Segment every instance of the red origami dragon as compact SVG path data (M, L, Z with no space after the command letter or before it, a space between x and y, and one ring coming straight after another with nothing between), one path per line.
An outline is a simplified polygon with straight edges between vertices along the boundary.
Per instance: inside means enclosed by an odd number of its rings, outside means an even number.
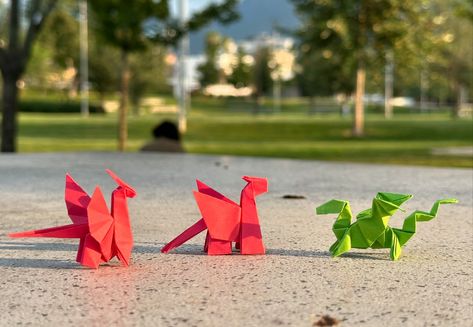
M203 183L197 180L197 185L198 191L194 191L194 196L202 216L202 218L162 248L161 252L166 253L181 245L207 228L207 234L204 247L204 251L211 255L232 254L232 242L236 243L235 247L240 250L240 254L264 254L265 252L258 216L255 197L268 191L268 183L266 178L244 176L242 179L249 183L241 191L240 205L227 198Z
M109 261L116 256L125 266L129 265L133 244L133 240L128 211L127 198L133 198L136 194L135 190L110 170L105 171L115 180L118 186L112 193L111 200L111 214L108 209L101 189L97 186L91 198L70 176L66 173L65 198L67 210L72 224L44 229L9 234L10 237L40 237L63 238L79 238L80 240L76 261L82 265L97 269L100 263Z

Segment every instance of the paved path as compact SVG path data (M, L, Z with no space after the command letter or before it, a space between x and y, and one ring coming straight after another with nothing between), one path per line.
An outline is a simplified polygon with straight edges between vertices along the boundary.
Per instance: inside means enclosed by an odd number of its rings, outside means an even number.
M347 326L471 326L473 318L473 216L472 195L473 171L466 169L445 169L302 161L183 155L140 154L32 154L28 155L0 155L0 325L72 325L99 326L106 325L173 326L311 326L323 315L330 315ZM63 198L64 173L68 170L89 193L99 183L108 194L115 186L102 170L109 166L138 190L138 197L129 201L136 242L132 266L127 269L118 266L117 262L92 270L81 268L74 260L77 242L51 239L9 239L4 235L9 232L68 223ZM230 256L210 257L201 254L202 236L172 254L164 255L158 251L164 244L200 217L192 195L196 176L237 200L243 183L239 176L246 174L266 176L270 179L270 193L257 198L268 256ZM327 251L334 239L331 230L334 217L314 215L315 205L332 198L349 199L355 212L370 206L370 199L380 190L411 193L417 195L405 205L408 210L429 209L434 200L445 197L457 197L461 204L441 207L439 219L419 225L418 233L404 249L402 259L397 262L389 261L388 250L358 250L333 260ZM304 195L306 199L293 200L281 199L284 194ZM391 224L398 226L402 224L403 215L395 215Z

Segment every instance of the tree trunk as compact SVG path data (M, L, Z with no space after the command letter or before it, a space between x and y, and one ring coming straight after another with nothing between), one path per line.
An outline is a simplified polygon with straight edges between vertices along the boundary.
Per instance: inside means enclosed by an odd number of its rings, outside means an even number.
M365 92L365 84L366 74L364 61L360 59L358 63L356 83L355 109L354 116L353 132L353 136L359 137L364 135L364 104L363 100Z
M4 75L3 81L2 102L2 109L3 113L2 124L2 133L1 152L16 152L17 117L18 89L16 84L17 80L13 77L7 76Z
M420 111L422 112L426 111L427 107L427 91L429 87L429 83L428 76L426 69L422 69L421 73L420 74Z
M44 21L56 4L57 0L53 0L41 11L41 1L32 1L28 8L31 12L29 20L29 25L24 37L24 42L20 45L20 29L21 25L20 12L21 0L11 0L10 4L8 30L8 47L0 47L0 67L2 74L3 81L2 100L2 113L1 134L2 138L1 143L1 152L16 152L17 119L18 93L17 83L24 71L29 58L31 54L31 49L36 38L43 25Z
M389 50L386 55L385 74L385 118L388 119L392 118L393 110L392 102L393 90L393 81L394 65L393 52Z
M127 124L128 102L129 94L129 89L130 71L128 59L128 52L122 50L121 57L121 76L120 99L119 111L118 140L118 151L122 152L125 150L128 133Z
M461 85L457 85L456 89L457 97L455 106L453 106L452 111L452 117L455 118L459 118L461 114L461 110L464 105L466 101L467 96L466 92L466 88L465 86L460 84Z

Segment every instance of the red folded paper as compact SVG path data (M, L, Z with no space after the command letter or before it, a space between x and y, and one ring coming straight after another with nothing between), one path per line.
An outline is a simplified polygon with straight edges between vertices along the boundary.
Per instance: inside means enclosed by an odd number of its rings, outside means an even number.
M116 256L125 266L129 265L133 244L133 240L126 197L133 198L136 194L135 190L109 169L105 170L116 182L119 186L112 192L111 201L111 214L109 211L102 193L98 185L91 197L74 181L70 175L66 173L65 200L68 214L73 223L68 225L44 229L9 234L10 237L40 237L63 238L79 238L80 240L76 261L85 266L97 269L100 263L109 261Z
M241 191L240 205L227 198L203 183L197 180L197 185L198 191L194 191L194 196L202 216L202 218L162 248L161 252L166 253L178 247L207 228L207 234L204 247L204 251L211 255L232 254L232 242L236 243L235 247L240 250L240 254L264 254L265 252L257 210L255 197L268 191L268 183L266 178L244 176L243 179L249 183Z

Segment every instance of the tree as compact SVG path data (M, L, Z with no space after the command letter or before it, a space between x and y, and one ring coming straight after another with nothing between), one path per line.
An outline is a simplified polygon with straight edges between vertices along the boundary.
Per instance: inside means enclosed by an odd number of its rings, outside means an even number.
M228 81L236 87L236 88L247 87L251 84L251 74L252 66L254 59L250 55L246 54L243 48L239 46L237 56L237 63L228 79Z
M269 63L271 59L271 53L269 48L265 47L260 47L256 52L254 58L255 62L253 66L252 77L252 82L254 89L253 95L255 102L255 111L258 111L261 104L261 97L266 94L271 90L272 86L271 70L269 66Z
M345 98L354 91L354 85L352 77L355 70L353 60L349 60L351 57L341 51L335 52L329 49L322 50L312 46L302 41L298 60L299 64L297 71L296 80L300 91L303 96L309 97L310 105L314 110L316 96L328 96L339 93L345 94Z
M473 84L471 79L473 67L473 49L470 44L473 33L473 6L470 0L462 0L451 2L447 2L439 0L430 0L415 9L419 12L416 25L411 26L406 37L400 39L394 52L395 61L403 63L397 66L396 79L397 88L401 87L408 89L409 95L420 98L421 110L426 108L427 100L441 104L452 104L452 116L457 118L462 102L467 101L467 90L473 91Z
M164 47L156 45L150 45L147 51L135 54L130 58L132 74L130 82L130 97L133 108L133 114L138 115L142 97L148 93L163 91L166 91L167 77L170 73L165 61L166 50Z
M52 58L55 64L63 68L69 67L71 60L75 67L78 63L79 51L79 37L78 33L79 27L79 23L66 9L58 5L56 9L51 13L43 29L47 33L40 33L38 43L45 43L49 45L53 51L53 55Z
M450 35L452 35L451 45L445 49L448 51L445 54L448 59L447 73L451 81L451 88L455 95L455 104L452 111L452 117L459 118L461 110L468 98L468 91L473 92L473 47L470 45L473 38L473 3L464 1L458 2L452 17L448 18L452 20L451 26L452 30Z
M234 10L238 0L227 0L218 4L212 4L193 15L184 26L171 17L169 7L169 0L142 0L130 2L123 0L102 0L100 1L92 1L90 5L95 15L94 24L95 29L100 33L105 41L119 49L121 54L120 75L119 139L118 146L119 151L124 151L127 137L127 119L129 88L131 73L129 58L131 53L143 51L147 46L149 41L165 45L175 44L181 37L190 31L198 29L214 20L225 23L235 20L238 16Z
M116 68L120 66L120 54L117 49L107 44L103 44L102 42L97 42L97 39L94 33L89 33L89 82L92 89L98 92L102 106L104 104L105 96L108 92L117 92L119 85L119 75Z
M219 53L220 48L222 44L222 38L218 32L209 32L206 36L205 45L205 49L206 61L197 68L200 75L199 79L201 86L205 87L205 86L218 83L219 81L220 74L219 70L217 66L217 57Z
M28 2L26 7L21 6L19 0L10 0L7 42L0 40L0 69L3 79L2 102L2 131L1 152L16 152L17 121L18 99L18 83L25 70L31 55L31 51L34 43L47 18L56 4L57 0L32 0ZM23 16L26 23L26 32L22 33L23 20Z
M251 74L252 66L254 63L254 58L244 52L243 49L239 48L238 53L238 59L237 63L229 77L229 82L237 88L246 87L250 86L251 82Z
M353 131L353 136L361 136L364 132L364 109L363 100L365 89L367 64L376 57L385 58L386 51L393 48L397 40L406 34L411 24L413 24L417 13L413 9L414 4L408 1L398 0L372 0L346 1L328 0L324 1L304 0L292 0L298 14L302 20L302 27L297 33L303 41L320 50L329 50L335 53L341 52L346 55L344 60L354 60L356 64L356 85L355 108Z

